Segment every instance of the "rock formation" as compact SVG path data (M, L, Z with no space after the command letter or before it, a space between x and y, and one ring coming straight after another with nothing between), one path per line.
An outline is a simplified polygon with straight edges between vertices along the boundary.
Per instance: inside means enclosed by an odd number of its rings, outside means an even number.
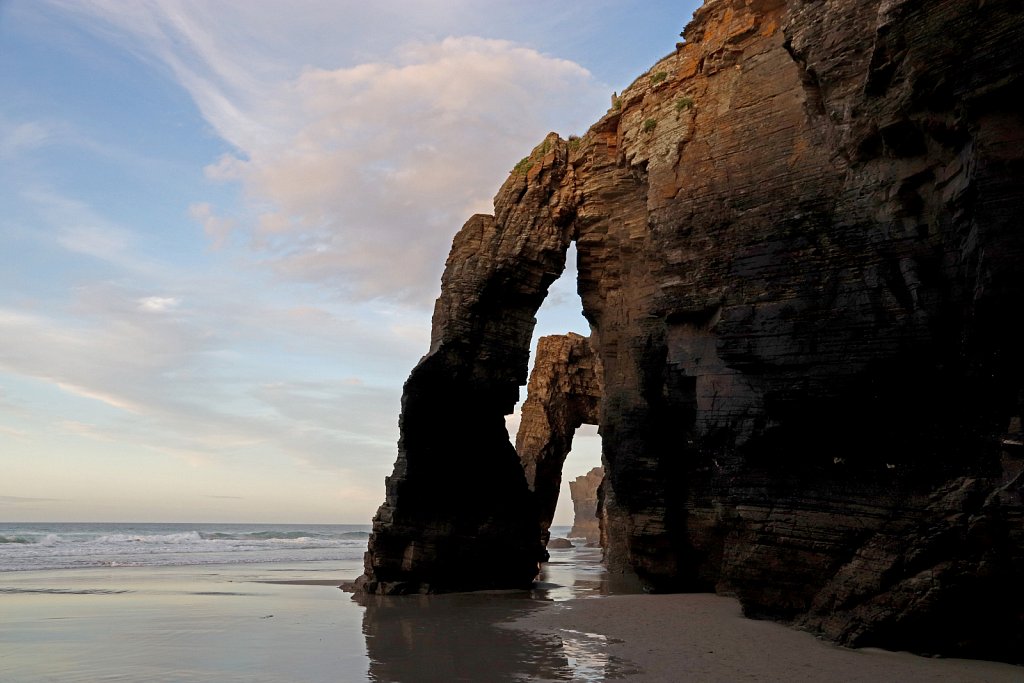
M573 538L585 538L589 545L600 545L601 537L599 521L599 491L604 475L603 467L595 467L586 474L578 477L574 480L569 482L570 493L574 509L574 521L569 535Z
M583 424L597 424L599 414L601 366L587 339L576 333L542 337L538 342L536 357L529 381L527 397L522 408L520 425L516 440L516 450L521 460L529 489L534 492L538 508L541 537L546 542L560 491L562 466L570 450L576 429Z
M525 584L540 554L537 505L501 424L524 378L533 317L573 238L577 244L580 293L601 367L605 559L614 571L634 572L650 590L722 590L737 593L747 614L791 621L844 643L1019 660L1024 649L1024 511L1020 451L1005 434L1022 405L1024 263L1024 21L1011 0L709 0L695 15L678 47L619 95L610 111L580 139L564 142L552 135L512 173L495 200L495 218L475 216L455 238L435 314L431 349L406 383L398 461L371 536L363 585L368 590ZM469 471L495 486L477 498L456 484Z
M518 400L518 389L525 381L535 312L564 267L567 248L573 236L573 212L566 184L568 145L552 134L530 155L529 167L511 176L495 199L495 216L473 215L456 235L442 280L442 292L434 308L430 350L413 370L403 389L398 458L392 475L386 480L386 499L375 516L359 587L372 594L529 587L546 552L538 533L536 505L503 421ZM488 486L465 486L469 479L488 482Z

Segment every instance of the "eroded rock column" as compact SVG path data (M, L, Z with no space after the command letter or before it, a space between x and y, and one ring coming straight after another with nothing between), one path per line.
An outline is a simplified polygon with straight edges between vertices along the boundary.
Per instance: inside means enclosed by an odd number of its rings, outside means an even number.
M543 540L547 541L549 528L555 511L562 477L562 466L571 448L575 430L583 424L598 424L601 393L601 365L587 338L577 334L545 336L538 341L537 354L528 387L528 395L522 409L522 416L516 442L516 449L522 462L528 486L536 495L540 528Z
M600 499L599 492L604 476L603 468L595 467L586 474L580 476L569 482L570 492L574 509L574 522L569 535L573 538L585 538L588 545L598 545L601 541L601 534L599 521L600 511Z

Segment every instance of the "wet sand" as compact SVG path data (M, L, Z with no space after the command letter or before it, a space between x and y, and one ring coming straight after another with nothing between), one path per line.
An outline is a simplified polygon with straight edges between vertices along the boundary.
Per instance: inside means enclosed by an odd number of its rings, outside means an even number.
M508 626L546 637L605 646L605 660L591 665L630 680L649 682L710 681L898 681L902 683L950 681L1024 681L1024 667L976 660L930 658L872 649L853 650L837 647L804 633L779 624L743 618L737 600L708 594L680 594L672 595L616 595L595 599L579 599L561 603L517 620ZM603 680L602 676L583 680Z
M195 567L152 567L11 572L0 574L0 681L7 683L68 683L123 682L188 683L231 682L262 683L366 680L368 664L362 631L362 610L336 588L335 576L353 574L357 569L340 567L335 563L297 563L284 565L218 565Z
M0 681L16 683L105 681L244 682L248 683L368 681L408 683L423 681L737 681L741 680L848 681L1024 681L1024 668L986 662L927 659L904 654L843 650L777 624L743 619L734 600L708 595L642 595L618 593L631 587L614 585L598 563L599 550L554 551L535 590L403 597L353 596L336 587L359 572L359 564L315 563L75 570L0 573Z

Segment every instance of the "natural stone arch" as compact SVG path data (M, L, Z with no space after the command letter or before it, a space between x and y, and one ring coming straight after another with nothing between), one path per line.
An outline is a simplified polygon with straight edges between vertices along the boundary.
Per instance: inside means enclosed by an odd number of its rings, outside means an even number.
M534 312L563 263L567 242L576 239L580 299L603 367L601 410L605 558L611 572L634 571L648 591L715 589L738 595L746 614L788 620L844 643L1021 660L1023 492L1016 456L1003 450L1007 421L1020 413L1024 336L1016 312L1024 298L1024 231L1019 230L1024 169L1020 91L1024 35L1011 3L926 3L859 0L843 3L718 0L701 6L678 48L622 92L606 115L570 146L552 138L521 164L496 199L496 217L474 217L456 238L435 317L431 351L406 383L399 457L369 543L363 588L378 591L524 586L542 555L535 500L500 417L510 411L525 376Z
M550 286L564 270L567 249L573 238L575 209L567 143L552 133L514 170L495 198L496 216L474 215L455 237L442 279L442 290L434 309L430 350L413 370L403 389L398 458L386 484L386 498L376 514L359 584L365 592L396 593L529 587L545 554L536 526L536 506L503 420L518 400L519 387L525 383L536 314Z
M538 341L536 357L529 381L527 398L523 405L516 446L530 490L535 493L541 537L547 542L560 488L564 461L571 449L575 430L583 424L599 424L602 370L600 361L586 337L573 333L543 337Z

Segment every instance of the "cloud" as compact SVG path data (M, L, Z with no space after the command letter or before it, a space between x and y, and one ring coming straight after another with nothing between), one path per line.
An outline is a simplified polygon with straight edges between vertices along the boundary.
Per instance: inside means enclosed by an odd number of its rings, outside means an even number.
M0 425L0 433L14 439L23 440L27 439L29 437L29 433L24 430L14 428Z
M204 168L209 195L179 197L167 186L172 219L148 221L84 187L71 189L58 173L20 178L13 186L25 208L25 273L37 258L53 276L27 277L0 300L0 372L9 373L30 413L0 428L13 443L53 436L49 457L64 458L63 443L81 444L81 453L114 451L141 463L174 459L210 474L253 470L274 477L300 463L344 482L348 498L379 502L380 481L394 460L402 379L429 344L429 312L452 235L472 212L484 211L511 167L552 129L565 133L606 105L607 95L583 67L516 42L465 35L444 38L465 13L486 14L477 3L376 3L372 6L309 0L302 11L273 3L219 3L180 1L45 0L19 6L19 12L42 6L73 34L85 28L121 57L126 49L189 93L213 135L224 141ZM162 179L178 171L117 135L88 137L80 123L23 122L0 132L0 151L43 165L69 150L98 155L124 169ZM96 73L110 74L103 50L81 49L75 56L96 59ZM315 32L336 39L305 40Z
M86 203L44 188L34 187L20 191L21 198L34 208L36 214L50 230L45 235L46 239L52 234L56 245L70 252L90 257L126 269L136 271L150 264L130 252L136 245L135 234L128 228L106 218Z
M368 467L376 468L369 485L392 460L397 436L398 388L354 375L343 359L361 344L381 355L381 365L394 365L395 357L404 357L402 372L412 365L416 352L388 339L387 330L372 330L320 307L276 308L242 296L241 284L202 297L203 283L177 282L182 294L141 296L137 288L111 282L80 286L67 310L32 314L0 306L0 335L8 341L0 348L0 370L55 386L80 403L77 408L55 404L47 407L52 430L94 440L117 443L119 447L165 454L198 467L250 458L284 456L309 467L339 472ZM361 371L373 375L374 353L363 352ZM305 366L314 367L317 379L299 379ZM22 436L21 430L3 427L3 434ZM89 401L106 409L99 411L85 407Z
M41 503L52 502L61 502L66 499L46 498L23 497L17 496L0 496L0 505L15 505Z
M172 297L148 296L137 300L140 310L157 313L164 312L172 310L178 306L180 302L178 298Z
M264 6L259 12L223 3L141 2L129 6L104 0L58 3L65 11L85 13L98 28L162 68L191 95L207 122L235 151L210 161L205 174L213 181L237 183L243 188L247 206L228 214L201 200L191 206L191 216L202 225L213 249L226 249L237 235L248 259L287 281L314 283L352 301L393 300L427 308L437 293L440 271L454 233L472 213L491 210L490 201L512 166L553 128L567 135L566 126L590 120L608 95L583 66L510 41L467 36L415 41L400 38L417 26L439 26L426 15L457 16L439 4L418 8L388 3L372 13L360 8L318 5L323 20L348 33L343 38L366 46L358 28L390 17L395 25L380 34L393 42L385 54L367 60L358 50L330 55L348 66L310 66L289 56L284 44L303 44L307 35L319 31L307 21Z
M192 218L201 224L205 235L210 241L212 249L219 250L225 246L237 222L231 218L217 217L214 213L210 204L206 202L190 204L189 213Z
M435 297L438 278L452 235L471 213L490 209L490 199L514 163L546 133L545 108L564 109L589 85L590 74L580 66L504 41L467 37L406 46L393 62L368 63L340 70L308 69L285 91L294 108L295 131L281 144L248 148L245 157L223 158L207 170L211 177L240 179L250 195L270 204L250 229L254 249L282 278L327 284L354 299L397 298L424 304Z
M55 134L53 127L49 123L38 121L29 121L14 123L0 118L0 159L10 159L17 156L26 151L32 150L45 145L52 139Z

